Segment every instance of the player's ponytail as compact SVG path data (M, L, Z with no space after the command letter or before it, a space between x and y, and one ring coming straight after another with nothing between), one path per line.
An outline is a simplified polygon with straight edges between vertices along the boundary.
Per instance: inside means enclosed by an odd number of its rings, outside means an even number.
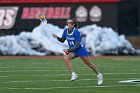
M79 27L78 23L75 18L72 18L74 22L75 25L73 26L78 28Z

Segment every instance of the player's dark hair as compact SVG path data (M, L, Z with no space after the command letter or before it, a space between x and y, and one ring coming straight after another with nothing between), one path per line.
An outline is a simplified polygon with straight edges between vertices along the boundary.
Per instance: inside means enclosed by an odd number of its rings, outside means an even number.
M73 20L74 24L76 25L73 26L78 28L79 27L78 23L75 18L71 17L67 19L68 21L68 19Z
M73 20L75 25L73 26L76 27L78 28L79 27L78 23L74 17Z

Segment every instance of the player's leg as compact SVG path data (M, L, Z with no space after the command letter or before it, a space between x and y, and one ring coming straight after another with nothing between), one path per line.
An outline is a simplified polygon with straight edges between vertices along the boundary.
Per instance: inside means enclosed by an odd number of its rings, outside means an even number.
M85 57L81 57L81 58L87 66L89 66L96 74L97 76L99 72L96 67L91 61L89 57L83 56Z
M89 57L88 55L88 57L84 56L85 57L81 57L81 58L85 63L87 65L96 73L98 80L98 85L101 85L103 82L103 75L100 73L99 72L96 67L91 61Z
M78 76L77 75L74 70L70 62L70 60L76 57L76 55L72 52L68 53L68 54L64 56L65 63L68 69L72 75L71 80L72 81L76 80Z
M68 68L70 72L70 73L74 72L74 70L70 62L70 60L76 57L76 55L72 52L68 53L68 54L64 56L65 63Z

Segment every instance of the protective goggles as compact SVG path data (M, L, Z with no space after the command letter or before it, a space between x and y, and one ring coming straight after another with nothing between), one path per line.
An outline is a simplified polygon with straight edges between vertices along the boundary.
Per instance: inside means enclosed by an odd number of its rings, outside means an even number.
M66 23L74 23L74 21L69 19L68 19Z

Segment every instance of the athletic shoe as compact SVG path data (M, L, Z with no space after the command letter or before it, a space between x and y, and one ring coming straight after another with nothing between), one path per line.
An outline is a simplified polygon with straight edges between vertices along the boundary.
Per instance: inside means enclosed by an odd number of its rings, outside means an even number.
M98 85L101 85L103 82L103 76L100 72L97 76L98 80Z
M75 72L73 73L72 74L71 81L75 81L78 77L78 76Z

